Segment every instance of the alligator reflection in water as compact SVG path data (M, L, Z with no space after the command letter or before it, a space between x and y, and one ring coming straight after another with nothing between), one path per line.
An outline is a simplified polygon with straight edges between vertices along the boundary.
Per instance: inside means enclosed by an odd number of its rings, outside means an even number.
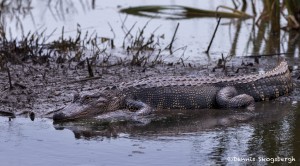
M267 103L258 103L255 111L250 112L245 110L235 110L234 112L231 110L189 110L168 111L168 112L163 111L157 112L152 117L148 117L151 122L146 125L141 125L128 121L117 121L109 116L102 115L97 117L80 121L54 123L54 125L57 130L68 129L74 132L75 138L81 138L86 139L108 137L106 138L117 137L123 133L132 136L167 136L188 133L197 133L202 131L213 130L222 128L231 127L244 123L267 123L280 120L283 117L293 109L291 104L282 105L281 103L275 101ZM123 119L124 117L120 114Z

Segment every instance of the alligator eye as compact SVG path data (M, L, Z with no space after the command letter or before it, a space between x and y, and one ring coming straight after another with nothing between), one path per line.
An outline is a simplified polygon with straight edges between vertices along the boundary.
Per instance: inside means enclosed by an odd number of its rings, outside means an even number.
M89 96L85 96L85 100L90 100L92 98Z

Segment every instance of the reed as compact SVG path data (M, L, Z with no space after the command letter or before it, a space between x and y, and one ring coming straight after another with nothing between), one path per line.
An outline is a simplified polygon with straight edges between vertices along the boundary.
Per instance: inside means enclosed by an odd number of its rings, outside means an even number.
M294 29L299 29L300 27L300 18L299 14L300 10L300 0L286 0L285 3L286 9L287 7L288 15L288 26Z

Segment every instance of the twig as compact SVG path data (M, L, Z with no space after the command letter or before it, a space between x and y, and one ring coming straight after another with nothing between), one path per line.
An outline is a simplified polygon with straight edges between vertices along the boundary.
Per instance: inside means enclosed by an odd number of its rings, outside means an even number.
M185 66L183 58L180 58L181 62L183 66L184 68Z
M179 26L179 24L178 22L174 33L171 41L169 45L169 48L167 49L171 50L172 48L173 43L175 39L176 34Z
M9 116L15 117L15 114L11 111L4 110L0 110L0 115Z
M115 33L110 23L108 21L109 28L110 26L111 32L112 32L114 37L113 38L113 39L110 39L111 48L114 49L115 48L114 44L114 40L112 40L116 37Z
M110 23L108 21L108 24L110 28L111 32L112 32L114 37L113 38L117 37L116 36L114 31Z
M209 53L210 48L211 46L216 33L221 20L221 17L219 17L216 28L215 29L212 37L208 47L206 51L205 52L205 53Z
M89 75L89 77L94 77L94 76L91 65L90 64L88 58L86 58L87 64Z
M137 22L135 22L132 26L127 32L125 35L124 39L123 40L123 46L121 47L125 48L125 41L127 37L127 36L131 35L132 37L131 32L135 26Z
M9 82L10 90L14 89L13 88L11 80L11 76L10 72L9 67L7 67L7 71Z

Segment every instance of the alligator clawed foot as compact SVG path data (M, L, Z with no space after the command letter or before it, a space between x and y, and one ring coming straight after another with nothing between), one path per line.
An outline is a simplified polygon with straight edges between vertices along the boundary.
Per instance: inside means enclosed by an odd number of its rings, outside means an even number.
M135 106L139 108L136 112L134 112L131 119L132 119L132 123L133 122L137 125L141 125L143 126L149 124L151 122L151 118L149 116L154 110L153 108L146 104L142 102L136 101L135 102Z
M135 116L137 115L131 117L133 118L131 120L135 125L144 126L150 123L151 123L151 119L150 118L146 116L147 117L143 116Z

